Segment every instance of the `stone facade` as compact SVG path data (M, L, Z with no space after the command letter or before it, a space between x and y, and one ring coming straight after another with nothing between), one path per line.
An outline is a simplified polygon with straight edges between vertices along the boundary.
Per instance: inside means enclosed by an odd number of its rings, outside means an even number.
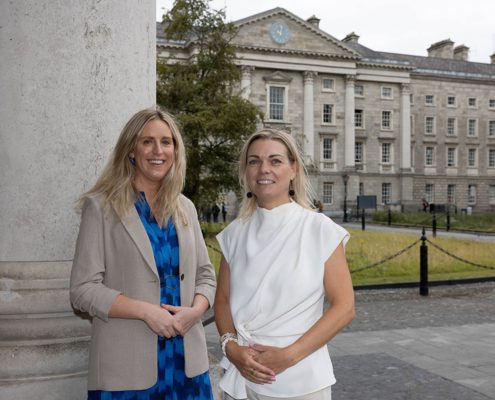
M340 41L318 28L318 18L304 20L282 8L277 8L235 22L240 31L235 39L239 64L243 70L242 93L265 113L263 126L287 130L296 137L303 151L317 197L329 212L343 210L344 203L355 210L357 194L376 195L379 208L394 207L413 210L420 209L423 197L436 204L448 204L463 209L471 206L476 211L495 210L495 64L467 62L469 49L463 45L455 47L450 39L431 44L426 57L373 51L359 44L359 37L353 33ZM158 55L162 57L183 58L194 46L171 44L161 36L162 29L158 27Z

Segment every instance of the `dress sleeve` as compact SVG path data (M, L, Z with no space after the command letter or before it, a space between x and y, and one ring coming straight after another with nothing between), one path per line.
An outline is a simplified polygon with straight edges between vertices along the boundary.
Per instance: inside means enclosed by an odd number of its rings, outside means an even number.
M342 243L345 247L350 237L349 232L329 218L322 216L324 219L321 224L320 239L320 248L323 249L322 257L324 262L331 256L338 246Z
M108 287L103 284L105 273L105 255L103 235L103 210L101 205L95 198L88 198L85 202L83 209L81 221L71 273L70 284L70 296L72 305L77 309L87 313L91 316L98 317L104 321L108 321L108 314L114 300L121 292Z
M234 224L237 224L236 223L235 219L233 222L218 234L217 233L216 238L220 246L222 253L222 254L229 265L230 265L231 256L230 253L230 242L231 234Z

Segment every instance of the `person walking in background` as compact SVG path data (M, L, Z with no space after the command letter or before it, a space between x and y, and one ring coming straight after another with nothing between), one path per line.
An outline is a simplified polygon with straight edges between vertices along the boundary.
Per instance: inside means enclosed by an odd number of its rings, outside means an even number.
M214 203L211 209L213 217L213 222L216 223L218 222L218 217L220 212L220 208L219 207L216 203Z
M226 207L225 202L222 202L221 207L222 218L224 223L226 222L227 211Z
M238 217L217 236L223 255L221 260L215 304L215 318L224 355L220 365L226 370L219 384L227 399L331 399L331 385L336 382L326 344L355 317L354 298L351 278L345 257L344 246L349 236L347 232L323 214L313 211L308 191L308 183L300 154L292 137L284 132L266 129L250 136L244 146L240 158L239 178L245 194ZM323 314L324 296L329 300L330 306Z
M70 297L74 308L88 313L92 318L92 336L90 346L88 380L88 399L132 399L139 400L160 398L201 400L213 398L208 372L209 366L205 337L201 317L213 303L216 284L215 276L202 235L194 205L181 194L185 179L185 150L180 133L172 116L155 108L149 108L136 113L127 123L122 131L109 161L93 188L81 197L79 204L83 210L70 281Z

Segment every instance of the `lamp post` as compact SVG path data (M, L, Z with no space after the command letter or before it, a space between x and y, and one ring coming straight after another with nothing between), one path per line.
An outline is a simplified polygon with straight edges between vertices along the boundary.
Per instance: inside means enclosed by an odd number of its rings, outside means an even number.
M344 200L343 205L344 209L343 218L343 222L348 222L347 215L347 184L349 177L348 175L344 173L342 177L343 178L344 188Z

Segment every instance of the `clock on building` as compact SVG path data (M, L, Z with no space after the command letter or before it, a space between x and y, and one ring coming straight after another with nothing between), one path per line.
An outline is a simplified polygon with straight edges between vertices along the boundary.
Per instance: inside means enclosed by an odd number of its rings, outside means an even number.
M288 27L284 22L280 21L276 21L271 25L270 34L272 38L276 43L280 44L284 44L288 42L290 36L290 32Z

